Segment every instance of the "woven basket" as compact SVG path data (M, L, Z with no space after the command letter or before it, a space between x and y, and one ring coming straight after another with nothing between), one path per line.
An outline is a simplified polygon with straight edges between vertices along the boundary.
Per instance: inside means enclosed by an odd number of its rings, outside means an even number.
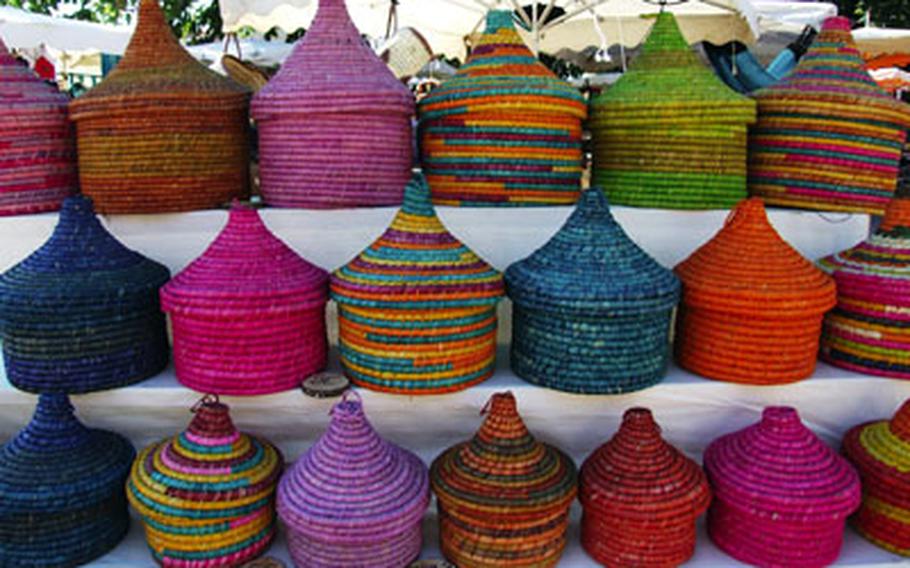
M910 401L904 403L891 419L869 422L856 426L847 432L843 441L843 452L858 470L863 485L863 502L858 514L852 518L852 524L861 535L882 548L904 556L910 556Z
M122 487L136 452L126 439L112 432L89 429L79 422L66 395L58 394L42 394L30 424L0 449L0 546L0 566L46 566L63 567L78 566L92 561L115 547L128 532L129 518Z
M910 126L910 106L894 99L877 85L868 73L850 34L851 21L843 16L826 20L820 33L794 70L777 84L756 93L760 117L756 127L750 131L749 190L751 194L762 196L768 204L823 210L863 212L881 215L895 189L899 159L906 129Z
M819 263L822 269L832 274L837 285L837 307L825 316L820 353L823 359L835 365L869 374L903 378L910 378L910 258L910 186L900 189L889 205L884 219L878 230L868 239L852 248L822 259Z
M248 107L250 94L247 89L201 65L181 46L173 35L156 0L140 0L137 26L122 60L100 84L70 104L70 116L77 126L80 183L82 191L94 199L100 213L152 213L212 208L249 194Z
M165 319L159 308L158 289L170 278L167 268L125 247L103 227L93 213L91 201L80 195L65 200L56 228L48 241L27 258L0 276L0 329L7 375L11 383L19 389L31 392L85 393L133 384L156 374L166 367L168 356Z
M643 408L634 408L625 412L621 427L611 440L594 451L581 467L579 492L584 511L582 526L582 543L586 551L603 566L628 566L675 567L684 563L693 555L696 542L695 520L708 509L711 496L706 477L698 465L663 440L650 411Z
M718 438L709 445L704 456L704 466L715 495L708 516L708 532L715 544L734 558L753 565L808 568L826 566L836 561L841 548L846 518L860 505L860 480L855 470L803 425L795 409L787 407L767 407L760 422L744 429Z
M494 394L481 414L487 414L480 429L471 440L455 445L436 458L431 467L431 486L437 498L441 550L448 560L462 568L527 567L543 568L556 566L565 547L569 508L576 495L576 469L571 459L556 448L539 442L530 434L518 413L515 398L509 392Z
M275 77L252 99L252 117L257 120L260 136L260 173L263 198L268 204L281 207L324 208L393 205L401 204L403 189L409 179L413 158L412 123L415 107L413 96L366 44L349 17L344 0L319 0L319 7L314 21Z
M353 260L331 275L331 296L338 303L341 359L345 373L356 384L372 389L405 394L433 394L465 389L492 376L495 367L496 305L503 293L503 276L450 234L438 218L431 203L429 190L422 178L416 177L405 189L404 204L385 233Z
M258 556L268 548L275 534L274 493L284 465L280 452L267 441L235 430L229 414L229 408L215 397L207 397L193 408L194 416L185 432L145 448L134 462L126 488L129 502L142 518L148 545L155 561L165 568L195 568L239 565Z
M592 101L588 128L592 131L594 160L593 183L605 188L613 204L674 209L729 208L746 196L747 126L756 121L756 106L754 101L731 90L699 60L684 38L672 12L661 12L630 68L616 83Z
M586 116L585 100L576 89L560 80L534 57L515 30L512 11L492 11L488 14L486 31L478 40L470 56L454 77L445 81L419 103L422 163L432 190L434 203L454 205L538 205L574 203L578 196L582 171L582 121Z
M753 198L740 203L728 218L723 228L708 242L674 269L683 283L683 293L676 324L675 352L677 362L688 370L712 379L748 384L782 384L810 377L815 367L823 315L836 304L835 282L803 257L780 237L769 222L761 200Z
M161 308L171 316L176 374L181 383L200 392L237 395L267 394L295 388L308 376L325 368L327 353L325 320L328 274L300 257L267 229L255 210L236 204L230 213L228 223L206 251L161 289Z
M672 272L662 267L631 241L611 215L606 197L600 189L591 189L583 193L573 214L553 238L529 257L510 265L505 274L507 292L513 303L513 332L511 348L511 365L516 374L533 383L560 390L583 393L620 393L641 389L659 382L665 375L669 356L671 315L679 297L680 282Z
M4 43L0 39L0 148L4 149L0 161L0 216L37 213L58 210L65 197L76 192L78 187L75 145L72 128L67 118L68 97L39 78L9 53Z
M366 418L359 396L349 390L331 412L331 423L326 431L283 477L278 492L278 513L287 527L291 555L297 566L312 568L332 568L340 566L369 566L373 568L401 568L418 557L422 543L422 518L429 504L429 486L427 468L416 455L381 438Z

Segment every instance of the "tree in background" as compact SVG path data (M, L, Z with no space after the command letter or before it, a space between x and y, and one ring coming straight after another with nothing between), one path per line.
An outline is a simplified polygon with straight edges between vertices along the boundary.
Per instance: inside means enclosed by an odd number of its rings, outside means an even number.
M910 0L834 0L841 15L852 18L858 24L864 21L867 12L871 12L871 23L878 27L901 28L910 28Z

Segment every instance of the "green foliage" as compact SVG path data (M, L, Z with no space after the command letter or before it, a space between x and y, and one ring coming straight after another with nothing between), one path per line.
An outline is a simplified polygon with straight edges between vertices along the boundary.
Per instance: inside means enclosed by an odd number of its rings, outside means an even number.
M56 8L74 19L103 23L129 23L135 16L135 10L138 0L0 0L0 4L25 9L36 13L51 14ZM200 4L193 0L161 0L163 8L171 26L177 36L191 44L211 42L223 37L221 31L222 23L218 0L209 0Z
M871 20L873 24L880 27L901 28L910 28L910 0L835 0L840 14L853 19L858 24L862 22L867 11L871 10Z

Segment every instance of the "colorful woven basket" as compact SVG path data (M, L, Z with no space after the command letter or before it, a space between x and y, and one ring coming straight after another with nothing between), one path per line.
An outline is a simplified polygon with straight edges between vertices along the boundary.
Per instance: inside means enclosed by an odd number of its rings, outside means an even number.
M454 205L537 205L574 203L578 196L583 165L581 139L586 107L583 97L575 88L559 79L535 58L515 30L512 11L492 11L488 14L486 31L478 40L470 56L454 77L445 81L422 100L419 106L422 161L436 203Z
M849 463L829 448L801 422L795 409L787 407L769 407L764 410L761 421L742 430L721 437L711 442L704 455L704 466L715 495L708 516L708 533L716 545L735 558L752 565L807 568L827 566L836 560L840 552L846 518L859 507L861 495L859 477Z
M295 388L308 376L325 368L327 354L325 316L328 274L299 256L268 230L254 209L235 204L224 228L204 253L161 289L161 308L171 316L176 374L181 383L200 392L237 395L267 394Z
M414 99L409 90L372 51L351 21L343 0L321 0L314 21L274 78L254 96L251 111L258 124L260 139L260 175L263 198L270 206L320 208L395 205L402 203L403 188L409 180L413 159L412 118L415 113Z
M815 367L823 316L837 301L834 281L801 255L780 237L769 222L761 200L753 198L741 202L728 218L723 228L708 242L674 269L683 283L683 293L676 324L675 350L677 362L688 370L712 379L748 384L780 384L809 378Z
M276 530L274 499L275 490L284 465L280 452L265 440L239 432L233 425L227 406L210 395L192 409L195 414L188 428L184 432L143 449L133 464L126 488L129 501L142 518L148 545L155 561L165 568L195 568L239 565L259 555L269 547Z
M503 293L503 276L450 234L436 215L427 185L421 177L416 177L405 189L404 204L385 233L353 260L331 275L331 296L338 303L341 359L345 373L356 384L372 389L405 394L433 394L463 389L491 377L495 367L496 305Z
M851 21L843 16L825 20L821 32L795 69L778 83L757 93L759 116L757 125L750 131L749 188L751 194L762 196L768 204L814 209L863 212L881 215L895 189L899 160L906 130L910 125L910 106L895 99L879 87L869 75L851 36Z
M29 214L57 210L65 197L76 192L78 187L75 144L72 128L67 117L68 97L38 77L9 53L4 43L0 39L0 148L4 149L0 162L0 215Z
M642 46L641 52L618 81L591 102L591 118L587 126L592 131L594 160L593 183L606 189L613 204L674 209L730 208L746 196L747 158L747 126L756 121L756 105L754 101L731 90L699 60L684 38L672 12L661 12Z
M903 378L910 378L910 250L910 186L900 189L889 205L884 219L878 230L868 239L852 248L822 259L819 263L822 269L832 274L837 285L837 307L825 316L820 353L823 359L838 366L870 374Z
M422 544L422 518L429 504L429 485L427 468L417 456L381 438L367 420L359 397L352 401L349 390L331 412L332 418L328 429L282 478L278 491L278 514L287 526L290 552L296 566L311 568L332 568L340 566L368 566L372 568L399 568L407 565L419 556Z
M862 505L857 515L852 518L852 523L859 533L875 544L892 552L905 556L910 556L910 401L906 401L890 420L880 420L858 425L848 431L843 440L843 451L859 472L862 481L863 493Z
M679 297L680 283L672 272L662 267L631 241L611 215L606 197L600 189L590 189L583 193L574 212L553 238L529 257L510 265L505 274L507 293L513 301L513 331L511 349L511 365L516 374L533 383L565 391L584 393L619 393L641 389L659 382L665 375L669 356L671 315Z
M159 308L158 291L170 276L167 268L125 247L99 223L92 209L91 199L75 195L64 202L56 228L48 241L24 260L0 276L0 328L7 376L14 387L31 392L83 393L119 387L138 382L162 371L167 364L168 350L164 316Z
M544 568L556 566L565 547L569 508L576 495L576 469L571 459L556 448L539 442L530 434L518 413L515 398L509 392L494 394L483 411L487 414L480 429L473 438L448 449L434 461L431 467L431 486L437 497L441 551L449 561L463 568L526 567Z
M250 94L245 88L201 65L180 45L172 33L156 0L140 0L136 29L123 57L114 70L97 86L70 104L70 116L77 126L79 173L82 191L93 198L99 211L106 213L153 213L211 208L249 194L248 118L247 113Z
M603 566L630 566L675 567L684 563L693 555L696 542L695 520L707 510L711 497L707 480L700 467L664 440L649 409L634 408L625 412L621 427L611 440L595 450L582 466L580 473L580 499L584 508L582 527L582 544L586 551Z
M0 449L0 559L1 566L32 567L47 566L62 567L79 566L103 555L116 546L126 534L129 527L129 517L122 487L136 452L126 439L112 432L87 428L79 422L66 395L58 394L42 394L31 422Z

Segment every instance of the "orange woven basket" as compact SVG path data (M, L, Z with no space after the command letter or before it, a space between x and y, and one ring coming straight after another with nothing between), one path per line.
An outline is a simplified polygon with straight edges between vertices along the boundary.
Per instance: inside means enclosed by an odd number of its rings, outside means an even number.
M97 211L103 213L149 213L214 208L249 193L248 109L250 93L246 88L202 66L178 42L171 31L156 0L141 0L137 27L122 60L103 82L70 104L70 115L77 125L78 163L82 191L93 198Z
M812 374L815 365L823 316L837 301L834 281L801 255L779 236L768 220L762 200L753 198L740 202L717 235L674 269L683 284L683 295L677 319L675 349L677 362L688 370L712 379L749 384L780 384L804 379Z

